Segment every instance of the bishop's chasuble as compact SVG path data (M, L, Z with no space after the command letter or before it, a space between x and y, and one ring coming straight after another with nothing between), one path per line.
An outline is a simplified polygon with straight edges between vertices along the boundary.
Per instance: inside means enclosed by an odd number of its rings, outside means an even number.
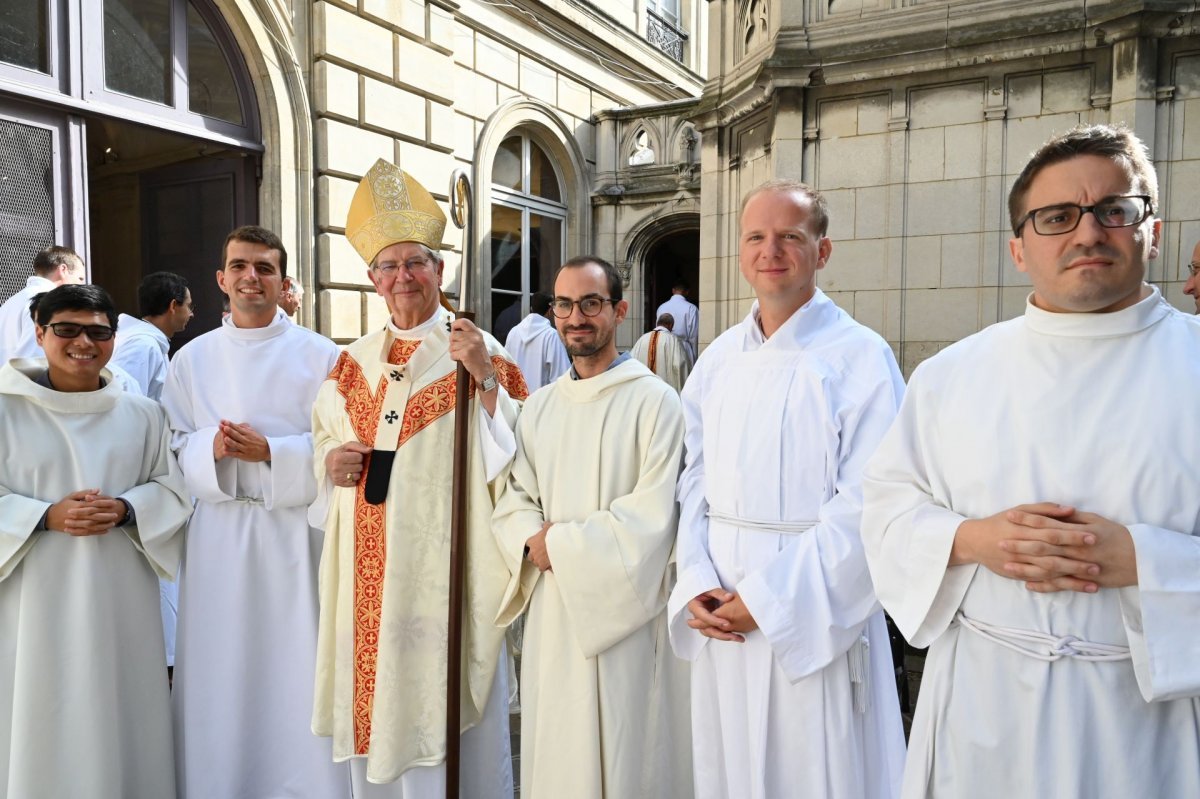
M1200 440L1200 320L1172 308L1154 287L1149 298L1113 313L1049 313L1028 302L1023 317L996 324L945 349L916 368L898 418L866 469L863 535L879 597L909 641L929 650L911 734L903 797L1006 799L1013 797L1200 797L1200 495L1195 486ZM986 517L1022 504L1045 501L1065 504L1128 527L1135 547L1138 585L1087 592L1036 593L977 564L947 566L954 535L964 519Z
M398 331L392 324L349 345L322 386L313 411L316 475L324 493L309 516L326 529L320 576L321 612L313 732L333 738L333 755L336 760L366 759L366 781L396 784L387 795L423 799L444 776L449 588L449 542L456 364L448 355L450 313L439 308L434 317L413 331ZM463 736L463 793L469 797L511 792L506 695L489 704L498 673L504 630L492 622L508 577L490 530L491 513L515 445L511 433L527 391L519 369L495 339L483 333L499 384L495 418L490 420L473 394L468 477L463 655L462 728L488 727L483 752L473 752L472 729ZM385 503L365 502L365 474L355 488L333 487L325 472L325 457L330 450L352 440L377 449L396 447Z
M170 364L163 398L174 432L174 445L197 508L188 529L182 579L173 695L180 799L231 799L284 796L309 799L341 799L349 794L348 772L331 762L328 743L312 736L309 725L318 611L316 580L322 534L308 525L307 510L317 493L312 464L311 408L318 389L340 352L334 342L293 323L280 310L268 327L238 329L231 320L183 346ZM248 424L268 439L269 462L248 462L229 457L214 461L213 444L221 420Z
M672 656L667 639L665 609L673 573L670 561L676 529L675 483L681 463L683 426L678 394L637 360L628 359L596 376L575 380L570 371L529 398L518 424L518 451L507 488L496 508L494 524L510 577L497 623L507 624L527 610L522 665L521 791L524 799L613 799L691 797L686 665ZM526 542L546 521L554 523L545 537L552 569L544 573L522 556Z
M698 799L862 799L886 799L898 793L904 743L885 621L870 580L860 538L861 470L896 413L904 384L887 342L849 317L820 291L767 339L759 327L757 302L743 322L722 334L702 354L682 393L686 427L686 464L680 479L679 581L670 598L671 637L676 653L692 662L695 779ZM713 640L686 626L689 600L718 586L740 595L758 625L741 643Z
M106 370L107 386L94 392L59 392L33 382L46 368L44 359L17 360L0 367L0 436L6 456L0 460L0 796L16 799L175 797L169 700L158 606L158 577L174 579L182 544L181 529L192 508L171 448L166 416L156 402L124 392ZM37 527L50 505L79 490L97 488L106 495L126 499L134 510L135 522L99 535L78 537Z

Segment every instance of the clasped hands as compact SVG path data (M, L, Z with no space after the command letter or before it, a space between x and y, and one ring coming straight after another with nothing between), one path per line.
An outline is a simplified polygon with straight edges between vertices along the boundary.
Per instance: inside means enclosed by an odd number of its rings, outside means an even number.
M690 600L687 607L692 616L687 622L688 626L705 636L717 640L736 642L745 642L745 634L758 628L757 623L738 594L718 588L706 592Z
M98 488L81 490L72 493L50 506L45 517L46 529L66 533L73 536L87 536L104 534L114 527L126 514L125 504L121 500L102 494Z
M220 420L218 433L214 436L213 445L214 460L219 461L228 456L248 462L264 462L270 460L270 448L266 439L247 423L234 423L227 420Z
M1123 587L1137 584L1136 556L1132 538L1128 528L1101 516L1054 503L1045 502L1018 506L986 518L965 520L957 529L948 565L979 563L1002 577L1024 581L1028 590L1043 593L1066 591L1094 593L1101 588Z

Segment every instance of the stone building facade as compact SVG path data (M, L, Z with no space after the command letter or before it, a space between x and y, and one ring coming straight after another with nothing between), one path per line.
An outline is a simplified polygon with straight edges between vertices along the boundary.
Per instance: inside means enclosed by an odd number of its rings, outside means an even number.
M471 241L451 225L444 243L448 288L457 292L464 249L473 253L469 297L483 324L491 328L524 314L530 293L548 286L550 271L566 256L590 251L628 267L626 254L616 248L628 236L612 227L614 205L592 204L600 180L637 150L641 175L672 173L674 159L699 152L679 147L679 131L663 121L699 96L707 62L706 0L12 0L0 8L0 169L9 190L0 193L0 300L24 284L33 252L53 242L76 247L88 261L90 280L107 286L124 311L135 312L135 287L144 273L165 269L184 273L192 285L198 315L179 341L217 325L222 304L212 277L225 233L237 224L259 223L279 232L291 253L288 271L306 287L299 321L345 342L378 324L385 313L342 229L355 183L378 157L399 162L445 204L452 172L460 168L472 179L474 212ZM619 132L603 119L628 107L666 106L646 113L642 136L617 142ZM659 238L633 215L623 214L616 227L636 225L644 249ZM698 252L698 179L689 179L693 191L688 227ZM651 163L637 142L651 138L659 151ZM639 210L653 217L652 202L637 190Z
M1165 220L1163 247L1148 276L1173 303L1190 310L1193 304L1181 291L1191 250L1200 232L1200 18L1193 3L1108 0L952 0L717 0L710 8L710 76L693 120L701 140L701 341L706 343L745 314L752 299L737 267L737 209L742 193L767 178L797 176L822 190L831 202L833 257L817 282L841 307L888 338L906 372L945 345L1021 312L1030 286L1008 259L1007 190L1033 149L1052 134L1081 122L1125 122L1150 146L1160 179L1159 215Z

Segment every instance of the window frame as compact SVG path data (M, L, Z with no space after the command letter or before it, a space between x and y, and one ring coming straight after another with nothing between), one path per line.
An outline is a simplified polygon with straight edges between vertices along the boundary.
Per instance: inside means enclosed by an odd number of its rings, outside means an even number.
M252 73L222 16L210 0L168 0L171 22L172 104L166 105L107 89L104 70L104 0L42 0L47 3L50 49L47 74L0 61L0 90L70 111L112 117L218 143L259 152L264 151L257 99L249 77ZM187 41L187 14L189 2L204 21L229 65L243 118L241 125L190 111Z
M567 253L569 210L567 203L550 200L532 193L532 147L536 145L552 170L559 189L559 197L566 197L568 193L561 167L552 156L548 148L541 144L528 130L517 127L501 138L501 143L515 137L521 137L521 191L491 181L496 157L494 153L489 169L490 201L488 208L489 231L492 229L492 205L500 205L521 212L521 298L521 319L529 314L532 282L529 245L531 238L530 215L535 214L543 217L556 219L560 224L560 252ZM490 330L493 309L492 298L496 296L516 297L517 293L510 289L496 289L492 284L494 264L489 253L487 274L488 280L488 326Z

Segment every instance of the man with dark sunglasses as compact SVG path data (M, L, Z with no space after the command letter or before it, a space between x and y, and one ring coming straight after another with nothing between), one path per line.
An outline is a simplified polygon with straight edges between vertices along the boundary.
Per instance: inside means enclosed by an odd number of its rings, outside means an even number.
M1190 401L1200 395L1200 323L1171 306L1145 278L1149 262L1158 256L1163 222L1154 217L1159 186L1146 146L1124 127L1098 125L1075 128L1048 141L1033 156L1010 190L1011 257L1033 285L1023 316L991 327L942 351L916 368L896 422L866 468L863 536L879 599L912 645L929 648L904 779L903 797L1200 797L1200 670L1195 631L1200 608L1200 500L1188 486L1200 430Z
M112 354L118 314L102 287L66 284L41 295L34 311L35 335L46 359L14 359L0 369L0 435L6 455L0 466L0 796L83 796L110 799L175 795L170 713L158 605L158 577L173 579L182 549L181 528L191 511L190 499L170 448L166 415L157 403L123 391L105 366Z

